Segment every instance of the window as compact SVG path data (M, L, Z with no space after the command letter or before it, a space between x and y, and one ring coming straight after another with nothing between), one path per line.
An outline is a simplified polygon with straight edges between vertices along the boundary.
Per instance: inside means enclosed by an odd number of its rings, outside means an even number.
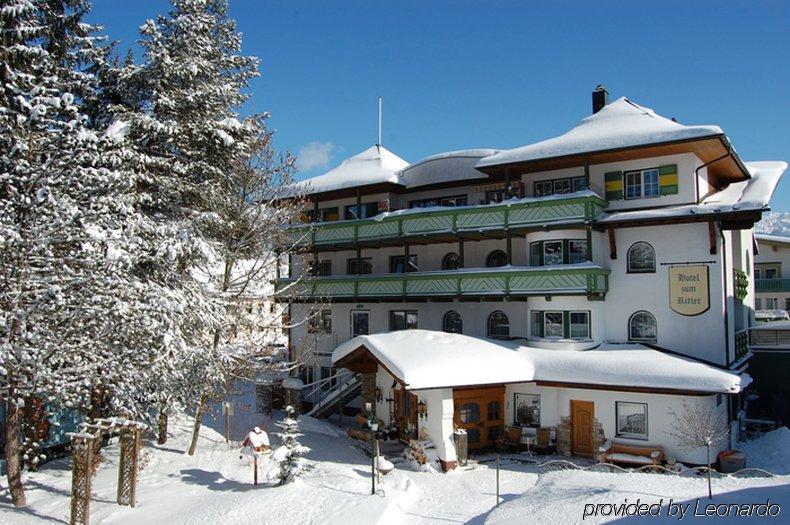
M640 439L647 439L648 435L648 419L647 404L643 403L623 402L616 402L616 433L617 437L622 437Z
M543 311L530 311L530 334L532 337L539 338L543 337Z
M507 265L508 263L507 257L506 253L500 250L495 250L489 254L486 260L486 267L501 267Z
M756 298L755 301L755 310L762 310L762 299L760 298Z
M332 276L332 260L326 260L316 261L314 260L309 262L309 269L310 275L315 276Z
M351 338L361 335L369 335L369 329L370 311L351 311Z
M514 423L521 426L540 427L540 395L515 393L514 396Z
M784 305L784 309L790 311L790 298L785 298Z
M778 309L778 299L776 298L766 298L766 309L769 310L774 310Z
M629 340L636 341L657 342L657 325L655 317L650 313L646 311L640 311L633 314L629 320Z
M570 339L590 339L590 333L589 312L569 312L570 326Z
M551 337L560 338L564 337L564 333L563 312L554 311L550 312L544 312L544 337Z
M443 320L443 331L449 333L456 333L460 334L463 333L462 326L462 319L459 313L453 310L450 310L444 315Z
M347 260L347 274L351 275L372 274L372 258L353 258Z
M534 187L533 196L539 197L557 194L565 194L573 192L581 191L589 187L587 177L582 176L576 177L538 181L534 182Z
M534 183L534 196L537 197L552 195L553 191L553 186L552 181L538 181Z
M501 311L495 311L489 316L487 324L487 336L491 338L504 339L509 338L510 334L509 329L509 318Z
M637 242L629 248L627 256L627 273L655 273L656 269L655 258L655 253L653 247L649 244L645 242Z
M655 168L638 171L625 172L626 193L626 199L636 199L646 197L656 197L660 195L659 182L659 170Z
M503 201L505 197L505 189L501 189L497 190L491 190L485 192L485 203L488 204L495 203L499 203Z
M390 257L390 273L394 273L399 274L409 272L416 272L418 268L417 255L411 254L409 257L409 263L407 267L406 263L406 259L405 255L393 256Z
M778 273L776 268L765 268L764 271L764 278L767 279L773 279L777 278Z
M445 255L442 260L442 270L455 270L461 268L461 263L460 256L456 253L452 252Z
M417 311L396 310L398 311L390 311L390 331L396 331L410 329L417 329Z
M322 380L332 378L320 386L323 391L328 391L335 387L337 382L337 378L333 377L337 371L332 367L320 367L321 377Z
M467 195L455 195L455 196L427 199L412 200L409 204L409 208L419 208L439 206L445 206L449 207L458 206L464 206L468 205L468 199Z
M563 264L564 260L563 241L547 241L543 243L543 265L547 266L550 265L556 265Z
M571 240L569 243L569 253L568 262L571 264L579 263L587 261L588 257L588 250L587 241Z
M308 331L314 333L332 333L332 314L331 309L324 309L319 311L311 313L308 325Z
M312 222L322 222L337 221L339 218L338 207L327 207L329 208L324 208L316 210L310 210L308 214Z
M359 206L355 204L345 206L344 211L344 220L351 220L372 217L378 214L378 202L370 202L368 203L364 203Z
M459 418L462 423L475 423L480 421L480 404L473 402L462 404L459 409Z
M487 419L490 421L494 421L502 419L501 403L495 400L488 402L487 407Z

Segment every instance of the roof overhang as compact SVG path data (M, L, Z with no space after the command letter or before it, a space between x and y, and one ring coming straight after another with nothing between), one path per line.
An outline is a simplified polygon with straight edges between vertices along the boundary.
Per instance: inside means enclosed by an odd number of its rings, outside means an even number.
M708 172L711 176L711 181L715 186L720 187L728 183L741 181L751 178L750 173L731 145L726 135L721 134L689 139L678 140L612 149L585 152L569 155L487 166L478 167L477 169L494 177L504 177L506 170L521 173L541 172L581 166L588 164L602 164L685 153L693 153L704 163L711 163L708 167Z

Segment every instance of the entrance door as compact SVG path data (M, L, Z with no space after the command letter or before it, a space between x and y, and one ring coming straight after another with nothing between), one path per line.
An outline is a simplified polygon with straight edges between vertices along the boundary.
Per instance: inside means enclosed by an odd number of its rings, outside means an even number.
M482 449L494 445L494 441L504 430L504 387L491 387L493 388L454 389L453 393L454 403L454 419L456 427L466 429L469 450Z
M572 454L576 455L592 457L594 455L593 432L594 410L594 403L590 401L571 400L572 451Z
M369 335L369 324L370 312L361 310L351 310L351 338L361 335Z
M418 400L417 396L401 388L394 389L394 406L393 408L395 423L399 430L399 437L404 440L417 437L417 406Z

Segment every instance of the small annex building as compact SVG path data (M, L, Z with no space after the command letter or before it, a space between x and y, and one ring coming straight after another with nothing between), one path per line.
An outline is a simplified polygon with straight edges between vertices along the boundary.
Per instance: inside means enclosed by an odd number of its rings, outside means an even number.
M606 440L637 444L648 441L662 446L673 458L690 463L704 463L704 452L690 453L681 449L664 431L671 427L672 412L682 412L682 402L706 404L712 410L726 410L721 396L738 393L752 381L750 377L687 358L677 356L638 344L592 344L572 350L540 348L527 341L505 341L427 330L406 330L357 337L342 344L332 354L334 365L362 374L363 387L376 392L375 413L385 424L412 429L415 436L426 436L435 444L443 469L453 468L457 459L452 433L461 427L470 435L470 449L487 448L508 426L526 424L518 418L534 418L557 434L557 452L591 457ZM647 418L646 425L629 425L628 418ZM645 428L645 436L628 433L632 427Z

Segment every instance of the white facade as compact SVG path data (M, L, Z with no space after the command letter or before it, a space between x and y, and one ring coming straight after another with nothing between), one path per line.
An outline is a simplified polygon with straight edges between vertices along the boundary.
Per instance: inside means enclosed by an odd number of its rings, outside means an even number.
M755 238L760 252L754 257L754 278L760 281L760 289L756 295L756 310L764 310L768 311L779 310L790 311L790 238L767 235L756 235Z

